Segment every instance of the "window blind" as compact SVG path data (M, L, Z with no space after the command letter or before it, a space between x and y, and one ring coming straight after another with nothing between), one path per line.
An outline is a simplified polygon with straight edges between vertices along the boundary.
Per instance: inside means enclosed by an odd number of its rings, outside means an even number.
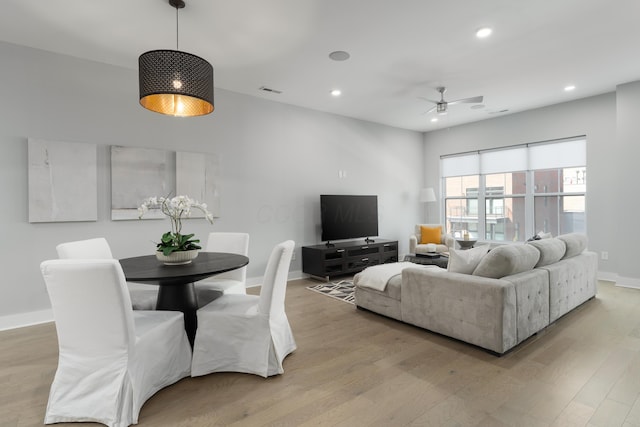
M485 174L502 173L527 170L527 147L517 147L517 148L494 150L482 152L480 154L480 173Z
M536 144L528 147L529 155L529 170L549 169L567 167L586 166L586 140L582 139L546 144Z
M442 156L441 161L442 177L474 175L512 172L519 171L549 169L580 166L586 166L586 139L581 137L557 141L526 144L462 154Z
M479 153L471 153L473 154L458 155L441 159L442 175L444 177L456 176L473 175L479 174Z

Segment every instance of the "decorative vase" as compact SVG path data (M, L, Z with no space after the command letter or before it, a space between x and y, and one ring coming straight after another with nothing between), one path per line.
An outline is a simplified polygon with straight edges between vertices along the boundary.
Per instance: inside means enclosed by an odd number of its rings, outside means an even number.
M160 261L167 265L182 265L191 263L198 255L199 249L193 249L186 251L175 251L168 255L164 255L161 251L156 251L156 258Z

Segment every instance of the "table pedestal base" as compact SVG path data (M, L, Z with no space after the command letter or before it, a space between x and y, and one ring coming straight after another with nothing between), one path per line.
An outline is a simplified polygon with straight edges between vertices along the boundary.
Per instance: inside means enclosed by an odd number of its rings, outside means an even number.
M192 347L194 342L197 325L197 317L196 313L198 306L194 283L188 283L183 285L161 286L159 287L156 310L163 310L180 311L184 313L185 330Z

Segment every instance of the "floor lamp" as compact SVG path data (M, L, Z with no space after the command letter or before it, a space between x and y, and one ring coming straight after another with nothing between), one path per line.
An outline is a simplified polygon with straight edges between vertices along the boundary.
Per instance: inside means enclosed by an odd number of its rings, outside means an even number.
M419 198L420 202L425 203L431 203L436 202L436 198L434 189L430 187L426 188L424 188L420 190L420 196ZM429 207L427 204L427 208L426 223L429 223Z

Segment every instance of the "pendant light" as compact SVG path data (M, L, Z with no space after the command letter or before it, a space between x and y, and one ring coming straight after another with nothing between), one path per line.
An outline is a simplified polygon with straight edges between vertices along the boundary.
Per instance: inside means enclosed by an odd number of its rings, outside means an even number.
M146 109L163 114L184 117L205 115L211 113L214 109L214 100L213 69L212 65L200 57L178 50L178 10L185 7L184 0L169 0L169 4L176 9L176 50L154 50L143 53L139 58L139 92L140 104Z

